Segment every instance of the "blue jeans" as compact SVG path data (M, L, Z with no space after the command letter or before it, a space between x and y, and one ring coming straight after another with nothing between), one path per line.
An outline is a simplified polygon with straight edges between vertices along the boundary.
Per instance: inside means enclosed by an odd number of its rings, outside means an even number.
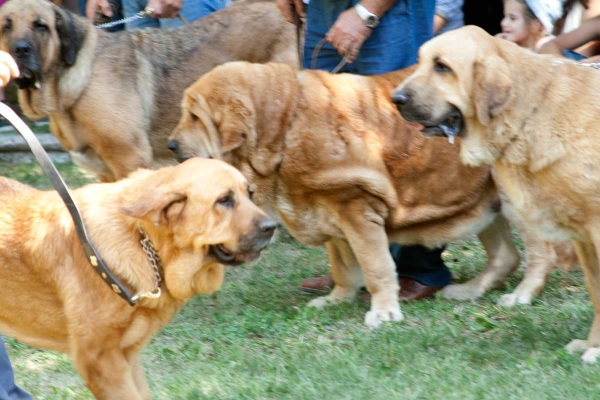
M218 10L225 8L230 4L230 0L184 0L180 14L187 22L191 23ZM135 20L126 24L126 30L140 29L150 27L173 28L184 25L178 18L164 19L144 18ZM131 16L145 9L149 0L123 0L123 5L125 17Z
M433 18L435 7L435 0L398 0L396 4L381 18L380 23L363 45L355 62L344 67L341 72L346 72L364 75L381 74L401 69L416 63L419 47L433 36ZM303 64L305 68L311 68L311 63L313 52L317 45L325 36L340 14L355 5L360 0L311 0L307 7L307 22ZM318 54L316 69L331 70L343 59L331 44L326 43Z
M17 386L14 381L14 375L9 358L1 338L0 336L0 400L31 400L31 396Z
M381 74L401 69L416 63L419 47L433 36L433 20L435 9L435 0L400 0L381 18L380 23L363 45L355 62L344 66L341 71L364 75ZM429 286L445 286L450 283L451 273L440 256L444 248L430 249L423 246L401 246L394 244L389 248L396 264L398 276L410 278ZM355 5L360 0L310 0L307 9L307 22L303 63L305 68L311 68L314 49L325 36L340 14ZM331 44L326 43L321 49L316 60L316 68L331 71L338 65L342 58Z

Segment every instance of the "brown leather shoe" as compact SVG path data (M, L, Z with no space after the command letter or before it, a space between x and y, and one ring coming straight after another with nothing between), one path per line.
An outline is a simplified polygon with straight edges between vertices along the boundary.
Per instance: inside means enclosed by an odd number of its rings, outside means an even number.
M416 301L420 300L434 297L435 293L441 290L444 287L436 286L427 286L422 284L417 281L410 278L402 277L398 279L401 288L399 292L399 301Z
M306 279L302 280L301 288L306 291L313 292L325 292L331 290L334 286L334 281L331 275L327 275L329 276L324 276Z

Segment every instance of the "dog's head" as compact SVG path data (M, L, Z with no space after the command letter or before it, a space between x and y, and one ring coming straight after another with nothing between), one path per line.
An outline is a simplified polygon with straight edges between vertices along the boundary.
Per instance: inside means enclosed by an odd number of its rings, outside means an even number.
M47 0L9 0L0 10L0 50L10 53L15 60L21 72L20 77L15 80L20 89L38 88L44 76L55 69L73 66L76 61L77 54L83 44L88 23L83 19L64 10Z
M265 176L275 169L281 158L282 134L288 128L298 88L295 72L290 66L279 64L253 64L245 62L231 62L220 66L207 73L186 90L182 103L182 118L169 138L169 147L176 155L179 161L192 157L204 157L221 159L245 171L245 164L250 164L254 170Z
M424 44L419 53L419 62L416 71L393 92L392 99L406 120L419 123L424 134L432 136L448 136L452 143L455 136L462 137L461 157L468 164L475 165L493 162L497 154L488 147L489 140L487 127L509 106L513 95L513 84L508 65L502 56L501 46L510 44L500 39L495 39L479 28L470 26L446 33Z
M176 298L190 298L193 289L200 293L212 292L220 285L223 265L237 265L255 260L269 243L277 224L252 202L253 188L238 170L218 160L194 158L174 167L167 167L157 171L141 170L128 178L132 191L124 201L125 205L121 210L127 215L140 220L140 226L149 232L154 231L161 242L156 244L163 251L166 285ZM220 279L209 278L211 274L220 275Z

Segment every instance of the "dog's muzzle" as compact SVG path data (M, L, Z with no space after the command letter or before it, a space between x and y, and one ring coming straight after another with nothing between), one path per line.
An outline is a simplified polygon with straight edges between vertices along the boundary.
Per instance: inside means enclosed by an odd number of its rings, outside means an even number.
M397 107L400 113L404 119L410 122L416 123L421 126L415 127L427 136L431 137L438 136L447 137L450 143L453 144L456 137L459 136L463 129L464 121L462 114L458 108L453 105L449 105L449 110L439 118L433 118L429 112L420 110L409 92L405 90L396 90L392 95L392 101Z
M240 248L236 251L229 249L223 244L215 245L210 245L210 254L222 264L231 265L238 265L255 261L260 255L261 251L265 249L269 244L278 223L267 217L258 221L254 230L253 234L244 236L240 241Z
M35 48L31 43L25 40L17 40L10 48L10 54L15 60L20 72L20 76L14 80L20 90L35 88L39 89L41 79L41 65L39 61L39 57Z

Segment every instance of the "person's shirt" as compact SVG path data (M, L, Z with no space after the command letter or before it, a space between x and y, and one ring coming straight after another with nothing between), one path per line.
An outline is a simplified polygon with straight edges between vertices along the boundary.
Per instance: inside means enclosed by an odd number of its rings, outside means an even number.
M463 6L464 0L436 0L436 5L435 14L439 16L444 19L446 23L442 29L437 33L438 35L448 31L462 27L464 24L464 16L462 8Z

